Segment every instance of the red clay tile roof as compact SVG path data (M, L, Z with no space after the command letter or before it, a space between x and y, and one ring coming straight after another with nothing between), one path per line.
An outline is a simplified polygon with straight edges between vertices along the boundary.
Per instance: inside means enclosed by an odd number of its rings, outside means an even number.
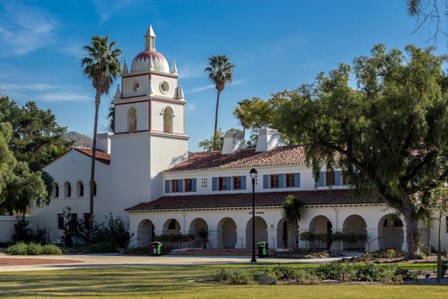
M135 206L126 209L126 211L149 211L172 210L204 209L223 208L248 207L252 207L252 193L241 193L237 194L222 194L204 195L172 196L164 196L156 200L149 202L141 203ZM352 191L348 190L315 190L311 191L283 192L275 192L257 193L255 197L255 202L256 206L271 207L280 207L286 196L293 195L298 197L307 205L326 205L349 204L363 204L382 203L379 199L359 198L354 196Z
M255 149L247 149L231 154L222 155L220 151L191 153L187 160L178 164L170 169L166 170L166 172L173 172L195 170L220 169L241 168L245 168L265 166L280 166L305 164L305 154L303 146L295 145L293 146L282 146L266 152L255 152Z
M96 160L105 164L109 165L110 163L110 154L97 150L95 156L96 156ZM77 151L90 157L93 155L92 148L76 147L72 148Z

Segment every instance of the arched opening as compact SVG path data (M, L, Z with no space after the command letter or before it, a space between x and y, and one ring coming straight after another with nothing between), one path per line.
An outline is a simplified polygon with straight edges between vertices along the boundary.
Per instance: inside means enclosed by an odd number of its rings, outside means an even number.
M315 217L311 220L309 228L309 232L315 236L314 240L309 240L310 248L327 249L331 248L331 242L325 237L327 233L332 233L332 224L330 220L326 217L321 215Z
M76 185L77 195L76 193L77 197L83 197L84 195L84 185L82 181L78 181Z
M53 183L52 196L55 198L59 198L59 185L55 182Z
M217 227L218 233L218 247L223 248L235 248L237 241L237 231L236 233L237 228L236 224L234 220L230 218L224 218L219 222Z
M295 235L293 230L293 226L289 224L285 217L284 217L278 222L277 227L277 247L280 248L294 248L296 247L294 243L295 241Z
M154 239L155 235L155 229L153 224L151 220L146 219L141 221L138 225L137 230L137 246L140 247L145 247L149 246L151 241Z
M179 222L175 219L170 219L166 221L163 227L163 234L166 235L180 235L181 226L180 226Z
M128 132L136 132L137 130L137 112L135 108L134 107L130 107L127 114L128 126Z
M351 215L344 220L343 227L344 238L343 241L343 250L359 250L364 251L366 246L367 236L367 229L366 231L367 226L365 220L361 216L357 215Z
M166 107L163 112L163 132L166 133L173 133L173 119L174 113L171 107Z
M64 185L64 197L71 197L71 186L70 182L65 182Z
M255 218L255 246L259 242L263 241L268 242L268 238L267 227L266 221L261 217L257 216ZM253 232L252 217L248 222L246 226L246 248L252 248L253 240Z
M194 246L196 247L200 247L205 249L207 247L208 239L208 226L205 220L201 218L197 218L191 222L189 230L189 233L194 236L195 240L196 240Z
M382 217L379 222L378 227L379 249L394 249L401 250L403 245L404 239L404 235L403 224L400 218L395 214L389 214Z

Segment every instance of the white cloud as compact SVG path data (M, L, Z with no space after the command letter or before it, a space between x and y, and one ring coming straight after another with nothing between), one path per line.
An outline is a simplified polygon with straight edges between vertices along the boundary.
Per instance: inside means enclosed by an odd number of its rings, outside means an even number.
M68 54L68 55L78 59L81 59L86 56L86 52L83 49L83 45L80 43L70 43L70 44L64 47L60 50L61 53Z
M181 79L190 79L199 77L204 75L204 73L205 65L203 65L195 63L186 63L188 64L183 64L179 66L178 67L179 71L179 75Z
M190 91L189 89L189 93L197 93L212 89L216 88L214 84L209 84L209 85L192 88ZM231 84L227 85L226 84L226 88L242 84L247 80L245 79L236 79L238 80L233 80Z
M64 87L52 84L43 83L27 84L23 84L7 83L3 85L4 90L15 91L45 91L51 89L57 89L62 88Z
M48 102L87 101L92 100L93 96L81 93L81 92L72 89L68 86L54 84L44 83L24 84L8 83L2 84L2 88L5 93L12 94L18 96L22 98L35 98L37 101Z
M54 17L47 12L39 8L26 5L19 2L14 1L11 3L3 3L3 12L0 12L0 40L3 46L0 50L2 55L23 55L35 50L49 45L52 41L57 27L57 23Z
M80 101L93 101L93 100L92 96L83 95L78 93L68 92L54 92L50 93L45 93L36 95L37 101L50 102L66 102L71 101L71 102L75 101L79 102Z
M209 84L209 85L197 87L191 89L190 92L191 93L196 93L212 89L216 88L215 87L213 84Z
M185 105L186 109L186 112L191 112L195 111L197 107L197 103L195 102L189 102Z
M145 1L141 0L92 0L95 7L96 12L100 18L100 24L108 20L114 16L122 13L129 9L133 9L140 8L142 3Z

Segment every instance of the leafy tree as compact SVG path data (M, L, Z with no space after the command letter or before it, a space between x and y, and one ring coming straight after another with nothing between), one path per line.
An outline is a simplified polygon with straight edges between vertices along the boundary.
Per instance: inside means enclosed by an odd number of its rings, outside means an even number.
M91 172L90 183L90 219L94 219L94 201L94 190L93 185L95 181L96 142L98 122L98 113L101 97L101 95L108 94L113 81L121 72L121 65L119 59L122 53L120 49L114 49L116 42L111 42L109 45L109 37L95 36L92 39L91 44L83 47L83 48L88 54L81 62L83 69L83 74L92 80L92 85L95 90L95 107L94 128L92 152ZM93 237L93 221L91 221L89 228L89 241L92 241Z
M282 206L282 216L286 218L287 222L291 225L294 232L294 241L293 239L294 248L297 248L298 242L298 223L301 219L303 215L304 209L304 204L299 198L292 195L288 195L285 199Z
M235 109L233 113L240 123L244 129L259 129L270 124L272 121L272 113L269 101L264 101L256 96L252 100L246 99L238 103L238 105Z
M224 89L225 85L232 82L233 76L234 64L230 62L230 61L226 55L218 55L210 57L208 61L208 65L204 71L208 73L209 79L214 83L217 90L217 96L215 114L215 120L213 138L213 150L217 150L217 141L218 115L220 95Z
M30 169L34 171L41 170L44 165L58 157L70 147L71 143L62 139L63 135L66 133L66 129L57 124L55 115L49 110L42 110L38 108L35 102L27 102L24 106L20 107L13 101L6 97L0 98L0 108L4 114L3 121L9 122L12 126L13 130L13 135L10 142L10 146L13 151L16 158L20 161L24 161L29 163Z
M428 206L431 190L445 184L448 174L448 104L446 77L441 70L445 57L435 56L430 49L425 50L410 46L406 47L406 54L396 49L387 52L384 45L377 45L372 50L371 57L361 57L354 60L354 72L358 86L357 90L350 85L351 66L343 64L328 74L319 74L315 85L305 85L295 90L282 92L275 95L283 101L275 121L278 128L293 142L305 144L306 160L312 167L317 182L321 166L325 165L329 171L339 166L346 170L352 185L361 193L374 195L375 198L380 198L403 215L406 223L407 259L416 258L418 236L417 221L429 213Z
M40 110L34 102L27 102L24 106L20 107L6 96L0 96L0 121L9 126L11 135L8 138L7 144L15 158L20 163L16 163L13 173L16 179L14 182L18 183L19 176L23 175L22 179L26 182L31 183L31 181L40 184L43 179L47 190L47 197L43 200L39 200L40 204L49 202L53 179L46 173L41 171L43 166L61 155L70 147L71 143L62 139L66 129L58 125L55 117L50 110ZM19 192L24 192L27 187L31 188L33 184L26 186L26 184L21 187L13 185L11 180L8 191L11 197L8 201L12 206L7 211L18 210L26 210L30 198L18 193ZM35 176L40 175L40 180ZM17 206L20 202L21 207Z
M18 213L24 215L27 211L30 201L33 200L38 204L44 203L48 196L46 187L40 172L32 172L29 168L27 163L22 161L17 161L12 151L8 145L12 137L12 127L10 123L0 122L0 213L6 213L13 214ZM0 118L2 116L0 111Z

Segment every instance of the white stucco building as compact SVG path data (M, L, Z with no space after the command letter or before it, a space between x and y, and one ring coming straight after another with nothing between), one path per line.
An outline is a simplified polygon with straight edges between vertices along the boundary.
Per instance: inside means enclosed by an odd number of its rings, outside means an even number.
M129 70L125 60L122 76L121 90L118 86L115 97L115 134L101 134L98 139L99 148L96 179L95 220L100 222L108 215L120 216L128 225L132 236L130 246L147 246L155 235L176 233L198 235L201 229L207 229L209 236L209 248L250 248L252 244L252 182L248 172L253 168L257 168L258 176L255 183L256 201L256 241L267 241L270 248L290 247L292 238L291 227L282 215L282 203L287 195L292 194L302 199L306 205L303 218L299 224L299 233L306 232L322 233L335 232L366 234L368 238L359 245L369 251L385 248L405 248L404 219L390 220L395 211L379 200L353 197L342 171L327 172L323 168L317 186L312 175L312 170L306 167L304 149L300 146L278 146L278 131L271 129L261 129L256 149L244 149L244 136L240 133L226 132L223 150L219 152L188 153L188 137L185 131L185 100L175 62L170 67L164 56L156 51L154 31L150 25L145 36L145 50L135 57ZM75 148L44 168L55 180L51 204L45 208L31 207L31 219L33 224L47 227L54 238L60 235L60 219L63 209L67 207L78 217L87 217L89 209L88 190L89 182L91 149ZM430 226L420 224L420 232L423 243L428 246L437 244L436 225ZM442 226L444 248L448 247L446 222L444 218ZM316 242L299 241L300 247L319 246ZM351 246L341 243L342 248Z

